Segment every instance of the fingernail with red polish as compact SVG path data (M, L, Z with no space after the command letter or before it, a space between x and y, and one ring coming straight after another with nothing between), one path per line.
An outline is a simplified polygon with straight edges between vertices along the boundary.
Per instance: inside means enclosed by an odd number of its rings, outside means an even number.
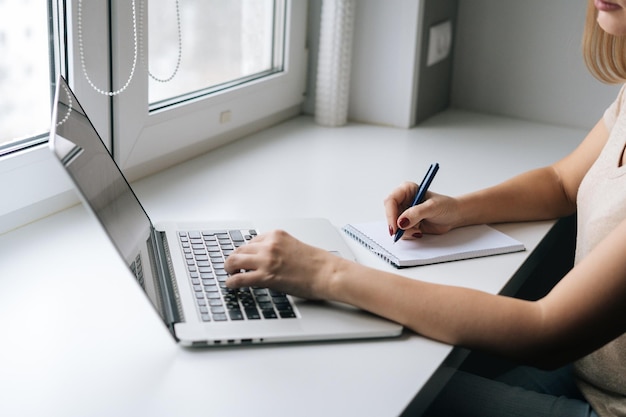
M401 219L400 220L399 225L402 229L403 228L407 227L410 223L409 219L407 218L403 218Z
M412 236L415 238L419 238L418 239L423 237L423 234L418 232L416 234L415 232Z
M392 236L393 236L394 232L393 234L393 228L392 226L388 226L389 235Z

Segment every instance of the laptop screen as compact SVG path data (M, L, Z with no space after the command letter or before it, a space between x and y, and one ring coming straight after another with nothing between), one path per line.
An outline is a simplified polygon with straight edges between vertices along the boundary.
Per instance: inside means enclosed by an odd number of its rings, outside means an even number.
M77 187L87 207L91 209L128 265L135 274L139 282L159 312L160 300L156 295L158 286L157 279L152 273L146 273L140 276L137 272L148 271L150 259L140 259L140 253L148 253L147 248L150 242L152 226L151 222L143 208L86 114L64 79L60 77L53 109L53 117L50 138L50 146L67 171Z

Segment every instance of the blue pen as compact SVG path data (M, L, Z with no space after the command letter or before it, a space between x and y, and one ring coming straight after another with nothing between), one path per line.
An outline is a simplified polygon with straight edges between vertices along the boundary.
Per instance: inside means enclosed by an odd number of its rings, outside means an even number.
M410 207L412 207L422 203L424 201L426 193L436 174L439 168L439 164L434 162L430 167L425 176L423 180L419 186L415 197ZM402 237L404 233L404 229L398 229L394 237L394 243L398 241Z

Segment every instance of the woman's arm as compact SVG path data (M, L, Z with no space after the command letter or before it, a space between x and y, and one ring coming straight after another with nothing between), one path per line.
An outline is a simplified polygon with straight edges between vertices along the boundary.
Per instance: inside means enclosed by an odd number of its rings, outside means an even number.
M405 210L416 189L416 185L407 183L393 191L385 201L386 212L391 231L395 233L405 217L410 221L401 227L409 232L405 234L408 238L413 232L442 233L452 228L474 224L553 219L573 213L576 208L576 196L580 182L599 154L608 139L609 133L601 119L583 141L571 154L550 166L526 172L500 184L455 198L446 197L431 193L423 204Z
M360 265L342 261L321 296L354 305L398 322L425 336L451 344L487 351L542 367L554 367L562 365L593 351L626 331L626 221L624 221L582 261L564 277L546 297L534 302L489 294L465 288L446 286L418 281L370 269Z
M397 322L424 336L447 343L490 352L509 358L541 367L552 368L562 365L593 351L626 331L626 220L574 268L569 272L547 296L537 301L526 301L465 288L423 282L363 266L328 253L324 250L307 245L280 231L261 235L229 256L225 267L233 274L227 281L228 287L264 286L305 298L331 300L350 304Z
M306 298L333 300L353 305L400 323L422 335L451 344L487 351L543 367L555 367L591 352L626 331L626 220L582 261L544 298L535 302L494 295L470 289L428 283L373 269L348 261L298 241L284 232L277 231L262 235L236 250L226 261L226 268L232 275L227 282L228 287L257 286L268 287ZM601 120L576 150L552 166L523 174L496 186L455 199L431 193L427 201L406 211L402 216L410 216L414 226L420 223L441 231L446 227L477 223L553 218L574 212L579 184L608 139L608 131ZM402 192L409 196L409 187L392 192L397 198L386 199L387 215L402 208Z

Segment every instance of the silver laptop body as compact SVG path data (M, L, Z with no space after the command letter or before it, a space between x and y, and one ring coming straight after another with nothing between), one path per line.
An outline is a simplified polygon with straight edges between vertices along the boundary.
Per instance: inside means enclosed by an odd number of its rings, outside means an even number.
M325 219L266 220L245 223L220 221L202 223L174 222L153 224L64 79L60 77L57 84L49 143L50 148L74 183L85 206L94 214L174 338L185 346L203 346L392 337L401 334L402 326L349 306L332 303L308 301L258 288L246 289L257 298L246 301L227 299L225 288L219 286L219 265L210 263L213 241L221 241L226 246L243 244L256 233L279 228L310 244L323 248L350 259L354 257L337 229ZM273 314L267 306L272 300L276 302ZM223 307L216 307L217 297L221 299ZM209 252L202 252L204 246Z

